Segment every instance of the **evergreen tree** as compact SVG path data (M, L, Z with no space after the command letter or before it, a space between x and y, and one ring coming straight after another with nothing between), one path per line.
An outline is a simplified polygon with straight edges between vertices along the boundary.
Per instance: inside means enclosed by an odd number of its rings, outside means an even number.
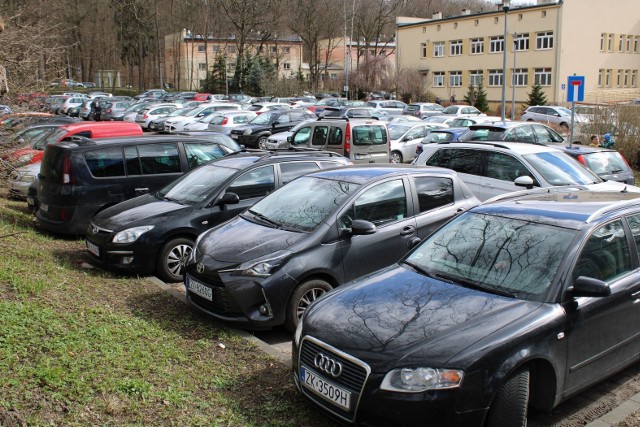
M204 86L203 91L211 93L225 93L226 89L226 71L225 69L226 65L225 58L221 55L217 55L209 73L208 73L206 81Z
M464 96L463 100L467 103L472 106L475 106L477 94L476 88L474 84L470 83L468 87L468 91L467 92Z
M479 109L480 111L485 112L489 110L489 105L487 99L487 94L482 83L481 82L478 86L471 84L469 85L467 94L465 94L464 99L465 102Z
M528 99L527 106L536 106L540 105L543 106L547 104L547 99L542 88L540 84L534 84L532 87L532 91L528 95Z

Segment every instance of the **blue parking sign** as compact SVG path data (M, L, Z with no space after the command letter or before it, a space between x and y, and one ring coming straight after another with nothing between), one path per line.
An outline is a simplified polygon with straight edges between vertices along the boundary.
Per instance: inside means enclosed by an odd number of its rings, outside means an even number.
M567 86L567 102L584 102L584 96L585 76L569 76Z

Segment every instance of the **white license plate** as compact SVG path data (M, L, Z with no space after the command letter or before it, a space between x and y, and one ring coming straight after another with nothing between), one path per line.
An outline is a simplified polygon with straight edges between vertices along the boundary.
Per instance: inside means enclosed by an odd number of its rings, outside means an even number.
M349 411L350 409L351 392L345 390L332 384L308 369L304 366L301 366L300 373L300 378L303 385L321 397L345 410Z
M360 154L356 153L354 156L355 160L368 159L372 158L370 154Z
M188 284L188 290L210 301L213 299L212 294L212 289L190 278L189 277Z
M49 211L48 210L48 205L46 204L41 204L40 206L40 210L44 211L45 212Z
M88 241L86 241L86 247L88 251L97 257L101 256L100 255L100 250L98 246Z

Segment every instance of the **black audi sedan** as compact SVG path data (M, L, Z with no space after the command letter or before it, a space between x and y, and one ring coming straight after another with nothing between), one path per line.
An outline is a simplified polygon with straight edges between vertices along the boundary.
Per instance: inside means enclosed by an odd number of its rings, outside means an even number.
M299 178L271 194L237 217L200 235L185 270L185 281L188 302L209 315L252 329L262 329L284 324L293 333L300 316L315 299L341 284L397 262L410 248L450 218L480 203L455 173L450 169L367 165L316 172Z
M160 191L123 202L106 209L94 216L86 232L86 245L92 263L114 271L144 275L154 273L167 282L182 281L184 265L190 254L196 237L202 232L233 217L274 190L303 174L350 164L349 160L334 153L318 151L273 153L269 152L239 152L200 166L164 187Z
M426 425L451 426L525 427L528 407L549 410L572 395L640 360L640 193L623 192L598 192L564 187L499 196L451 220L394 265L335 290L310 306L298 324L293 343L293 372L297 390L330 415L344 422L370 426L422 426Z

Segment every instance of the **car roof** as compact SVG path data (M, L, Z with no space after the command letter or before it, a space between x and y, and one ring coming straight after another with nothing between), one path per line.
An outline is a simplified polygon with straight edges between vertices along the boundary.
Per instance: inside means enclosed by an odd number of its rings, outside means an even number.
M448 142L441 142L437 144L438 146L449 145L453 147L487 149L505 149L522 155L543 152L561 152L561 149L549 145L525 143L519 142L493 141L467 141L463 142L459 141L450 141ZM444 131L448 129L438 130L436 131Z
M454 171L446 168L432 167L427 168L405 164L384 165L376 164L350 166L337 169L332 169L316 172L308 175L321 178L345 181L361 184L384 177L396 175L415 174L424 174L447 175L453 176L458 174Z
M588 146L577 144L573 144L571 147L567 145L561 144L551 144L551 146L562 150L575 155L584 154L590 154L600 152L617 152L617 150L609 148L600 147Z

